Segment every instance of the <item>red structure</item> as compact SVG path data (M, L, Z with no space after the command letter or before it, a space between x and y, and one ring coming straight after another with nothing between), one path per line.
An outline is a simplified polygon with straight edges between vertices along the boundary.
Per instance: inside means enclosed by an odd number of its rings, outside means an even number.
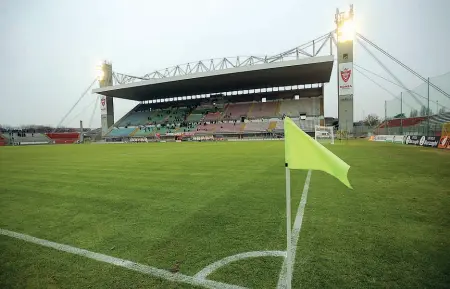
M414 126L419 124L423 121L426 120L426 117L414 117L412 118L394 119L386 121L380 124L378 128L383 128L388 127L392 128L399 127L405 127Z
M75 132L73 133L48 133L46 134L48 138L50 138L53 142L55 144L72 144L79 140L79 133Z

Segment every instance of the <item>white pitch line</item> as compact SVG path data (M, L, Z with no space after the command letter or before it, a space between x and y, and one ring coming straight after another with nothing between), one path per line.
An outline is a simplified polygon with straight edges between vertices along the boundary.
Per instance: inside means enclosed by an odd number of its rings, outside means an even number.
M221 267L229 264L229 263L244 259L250 258L265 257L286 257L286 251L253 251L251 252L247 252L238 254L224 258L211 264L207 266L196 274L194 278L204 279L213 272Z
M191 285L200 286L213 289L245 289L245 287L238 286L214 281L196 278L178 273L172 273L168 271L123 259L117 258L110 256L74 247L67 245L54 242L7 230L0 228L0 235L3 235L22 240L28 242L55 249L61 251L84 257L106 263L121 267L138 272L174 282L186 283Z
M307 196L309 188L311 176L311 170L309 170L306 178L302 195L295 220L293 228L291 240L292 244L291 257L291 264L292 270L295 263L295 258L297 247L299 236L301 229L303 217L307 199ZM286 283L287 263L285 258L283 263L279 278L277 285L277 289L286 289ZM291 278L292 281L292 275Z

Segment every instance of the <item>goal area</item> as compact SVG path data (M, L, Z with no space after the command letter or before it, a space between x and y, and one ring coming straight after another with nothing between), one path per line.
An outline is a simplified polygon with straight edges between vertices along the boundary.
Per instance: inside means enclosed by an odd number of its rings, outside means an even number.
M315 140L321 143L327 143L334 144L334 127L332 126L322 126L316 125L315 128Z

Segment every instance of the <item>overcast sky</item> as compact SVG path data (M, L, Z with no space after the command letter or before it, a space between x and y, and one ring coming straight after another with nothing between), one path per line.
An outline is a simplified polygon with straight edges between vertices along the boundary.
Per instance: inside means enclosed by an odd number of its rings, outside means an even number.
M307 42L332 30L336 8L347 9L349 4L353 2L358 31L425 77L443 74L450 71L450 0L357 0L351 1L329 0L189 0L144 0L140 1L86 0L69 1L63 0L0 0L0 124L18 125L27 124L45 124L56 125L95 78L95 64L104 59L112 61L114 71L136 75L140 75L170 66L197 60L228 56L247 55L272 55ZM360 119L363 114L374 113L384 117L384 101L394 98L355 71L355 118ZM89 94L66 120L65 126L77 126L80 118L88 125L94 106L95 95ZM355 63L376 73L390 77L355 41ZM336 78L334 73L330 83L325 86L325 116L337 116ZM378 54L380 59L410 88L420 85L421 81ZM119 100L114 102L116 120L136 104L129 101ZM391 92L400 93L401 89L375 77L384 86ZM96 106L92 127L100 127L100 108Z

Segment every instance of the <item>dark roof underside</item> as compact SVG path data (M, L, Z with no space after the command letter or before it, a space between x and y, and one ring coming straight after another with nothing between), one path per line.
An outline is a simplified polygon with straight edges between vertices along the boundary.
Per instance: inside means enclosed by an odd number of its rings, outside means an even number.
M252 89L271 87L276 87L320 83L326 83L330 81L331 74L333 63L333 56L318 57L274 63L234 68L217 71L204 72L195 74L158 79L154 79L133 83L96 89L92 92L112 97L140 101L172 97L194 95Z

